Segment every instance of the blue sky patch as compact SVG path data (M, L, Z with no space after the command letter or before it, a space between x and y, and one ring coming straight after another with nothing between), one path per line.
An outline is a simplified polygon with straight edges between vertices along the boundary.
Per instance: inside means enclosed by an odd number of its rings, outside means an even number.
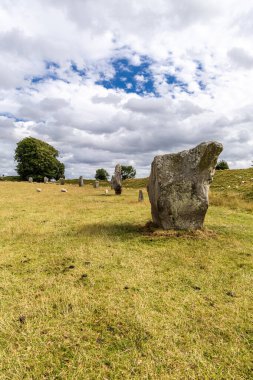
M206 89L206 84L201 80L199 80L198 83L200 90L203 91Z
M19 118L18 118L14 115L12 113L6 112L0 112L0 116L6 117L6 118L14 120L16 122L23 122L28 121L27 119Z
M60 77L59 76L57 71L60 69L60 65L57 63L53 61L44 61L45 67L45 74L26 78L28 80L30 80L31 84L36 84L45 82L49 80L56 81L58 80L63 81L66 83L71 83L68 81Z
M31 78L31 83L34 84L35 84L49 80L57 80L59 79L57 75L57 74L50 73L45 75L39 76L35 76Z
M151 62L147 57L143 57L141 63L138 65L134 65L130 63L128 59L124 58L116 59L111 62L115 73L113 77L109 79L105 77L104 73L100 73L100 79L95 83L103 86L108 89L118 89L123 90L127 93L136 93L140 95L150 94L151 93L155 94L156 92L154 85L154 81L153 76L151 72L150 67Z
M203 76L204 68L203 64L199 61L196 61L196 72L197 82L201 91L204 91L206 89L206 85L202 79L201 79Z
M70 65L70 67L72 71L80 76L85 76L86 74L86 70L84 69L77 68L79 67L77 65L73 60Z
M189 91L188 86L188 84L178 79L175 75L168 74L164 76L168 84L173 86L174 87L178 87L183 92L185 92L189 94L191 94L194 92Z
M57 63L53 61L45 61L45 66L46 70L59 69L60 67L61 66Z

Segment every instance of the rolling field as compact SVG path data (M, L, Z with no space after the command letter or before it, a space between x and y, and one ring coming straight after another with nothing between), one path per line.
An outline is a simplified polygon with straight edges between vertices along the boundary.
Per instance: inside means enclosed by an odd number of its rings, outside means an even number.
M192 233L182 232L178 233L153 230L144 225L150 220L150 207L146 191L144 189L144 202L138 203L138 186L128 183L121 196L115 196L112 191L106 196L103 188L95 189L89 184L82 188L72 184L66 184L67 193L60 193L61 186L54 184L32 184L20 182L0 182L0 379L16 380L23 379L106 379L239 380L252 379L253 308L252 287L253 230L252 173L250 168L248 175L246 170L235 184L227 174L218 173L214 183L211 204L206 217L205 230ZM226 171L232 176L241 176L237 171ZM241 182L247 175L247 183ZM36 192L37 187L42 189L41 193Z

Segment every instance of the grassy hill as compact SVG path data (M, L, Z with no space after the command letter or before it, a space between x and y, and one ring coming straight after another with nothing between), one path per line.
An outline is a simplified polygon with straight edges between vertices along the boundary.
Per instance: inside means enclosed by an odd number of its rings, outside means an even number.
M228 189L239 191L243 191L253 185L253 167L248 169L221 170L217 170L215 173L213 182L211 186L212 190L221 191ZM139 179L129 179L124 181L124 186L131 188L142 188L146 187L148 182L148 178L141 178Z
M240 171L242 178L237 178L238 171L217 172L213 186L213 200L221 199L221 204L211 205L207 214L204 230L194 233L165 233L159 230L151 231L145 226L150 217L150 207L145 189L143 203L137 201L139 187L145 188L143 179L129 181L137 187L126 188L121 196L115 196L111 190L106 197L103 188L93 189L91 185L81 188L72 184L66 184L67 193L61 193L58 185L0 182L0 237L1 241L0 262L0 379L25 379L158 379L187 380L191 379L240 380L250 379L252 374L252 297L253 217L245 205L252 206L252 201L240 197L252 190L251 171ZM237 206L231 210L231 201L226 204L227 194L238 201ZM43 190L39 193L35 191L38 185ZM224 188L232 184L240 188ZM246 184L240 184L240 180L247 180Z

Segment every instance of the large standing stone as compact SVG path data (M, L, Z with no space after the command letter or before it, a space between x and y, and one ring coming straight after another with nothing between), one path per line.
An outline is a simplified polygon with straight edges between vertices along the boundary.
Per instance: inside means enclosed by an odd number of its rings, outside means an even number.
M79 187L83 187L84 185L83 176L80 176L79 179Z
M48 183L49 180L48 177L45 176L44 179L44 183Z
M115 171L111 181L113 189L114 189L116 195L120 195L122 191L121 176L121 165L119 164L118 163L115 167Z
M32 183L33 181L33 177L29 177L28 179L29 183Z
M223 149L222 144L215 142L204 142L194 148L175 154L168 154L155 157L152 163L148 186L148 192L151 205L151 209L153 221L156 225L165 229L195 229L202 228L206 212L208 208L208 196L209 184L211 183L218 157Z
M99 188L99 182L97 179L95 182L94 180L93 187L95 188Z
M60 184L60 185L64 185L65 183L65 179L61 177L59 180Z

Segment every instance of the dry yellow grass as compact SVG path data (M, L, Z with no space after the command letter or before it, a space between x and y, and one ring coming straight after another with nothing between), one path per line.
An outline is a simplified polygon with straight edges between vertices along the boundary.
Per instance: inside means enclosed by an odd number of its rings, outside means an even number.
M1 182L0 187L0 220L1 234L0 271L0 354L0 378L9 380L32 379L178 379L212 379L241 380L250 379L252 375L252 290L253 214L238 207L234 211L227 207L211 207L206 218L206 230L192 235L186 233L165 235L160 231L148 232L143 228L150 217L150 208L146 192L144 203L138 203L138 189L125 189L122 196L104 195L104 189L82 188L67 184L67 193L60 193L61 186L53 185ZM36 193L36 187L43 188L41 193Z

